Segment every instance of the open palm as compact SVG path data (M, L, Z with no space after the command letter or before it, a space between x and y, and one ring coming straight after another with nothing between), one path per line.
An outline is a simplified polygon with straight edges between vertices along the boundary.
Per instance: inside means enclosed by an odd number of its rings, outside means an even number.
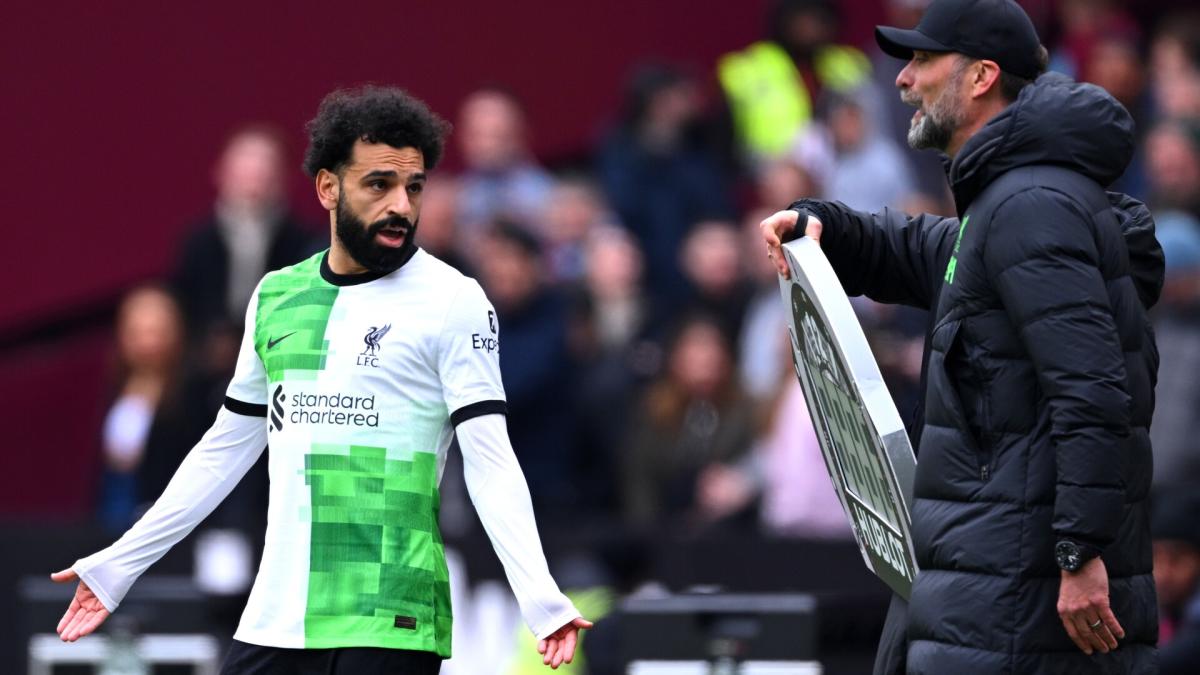
M63 641L72 642L92 632L104 622L110 614L98 598L73 570L67 569L51 575L51 579L59 584L79 580L75 595L66 612L55 629Z
M592 628L593 624L581 617L577 617L557 630L545 639L538 641L538 652L543 655L543 663L555 669L564 663L571 663L573 659L580 629Z

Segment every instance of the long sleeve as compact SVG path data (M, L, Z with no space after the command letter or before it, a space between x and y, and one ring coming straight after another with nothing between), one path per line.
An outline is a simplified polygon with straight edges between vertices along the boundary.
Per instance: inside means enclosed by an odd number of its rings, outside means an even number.
M928 310L932 308L958 229L958 219L925 214L911 218L901 211L886 208L876 214L855 211L841 203L804 199L791 204L791 209L812 214L822 222L821 246L848 295L865 295L878 302L903 304ZM802 234L803 222L797 224L797 235Z
M469 494L486 532L503 566L510 585L517 599L525 623L540 640L581 615L569 599L561 592L549 572L537 530L528 488L508 437L505 416L498 414L488 414L471 418L458 424L456 430L464 461L465 480Z
M75 562L73 569L88 585L110 612L116 609L132 585L146 569L195 528L232 490L266 448L267 430L264 417L240 414L223 407L211 428L185 458L161 496L140 520L111 546Z
M1057 469L1053 527L1056 534L1102 550L1118 536L1125 496L1122 477L1123 451L1131 426L1131 401L1126 389L1126 365L1106 284L1102 274L1096 233L1086 214L1065 195L1030 190L1008 199L995 215L984 246L985 270L1028 352L1049 407Z

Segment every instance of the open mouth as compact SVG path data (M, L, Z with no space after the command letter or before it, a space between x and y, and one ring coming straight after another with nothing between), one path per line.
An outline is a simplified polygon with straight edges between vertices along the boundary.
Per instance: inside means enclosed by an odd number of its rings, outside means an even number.
M375 238L380 244L391 247L398 247L404 245L408 232L408 228L401 226L389 226L379 230Z

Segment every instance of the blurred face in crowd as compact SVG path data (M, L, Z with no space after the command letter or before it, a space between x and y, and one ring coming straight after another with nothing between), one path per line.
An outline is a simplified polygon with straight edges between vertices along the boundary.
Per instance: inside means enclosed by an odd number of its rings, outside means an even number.
M907 137L909 145L915 149L932 149L946 152L950 147L956 132L966 124L967 78L966 60L957 54L915 51L913 58L901 71L896 80L902 101L916 108Z
M866 138L866 122L862 108L856 104L847 102L836 106L830 111L828 125L834 145L838 152L851 152L860 147Z
M426 178L424 158L420 151L412 147L397 148L381 143L369 143L359 140L354 145L350 160L338 175L323 169L316 179L323 206L335 209L334 233L338 243L362 269L355 271L391 272L407 257L407 243L415 236Z
M816 196L819 190L809 173L796 163L785 159L777 159L768 162L763 166L757 180L758 199L761 205L773 211L785 208L799 196Z
M522 113L515 101L500 92L483 91L470 96L462 107L457 131L464 160L469 167L482 171L499 171L518 163L525 155L524 122Z
M586 250L585 275L588 288L599 298L626 298L636 294L642 273L642 256L636 244L628 234L616 228L606 228L596 232L589 238Z
M1153 545L1153 575L1160 603L1165 607L1174 609L1178 608L1191 599L1198 589L1200 582L1200 551L1186 542L1170 540L1154 540Z
M1155 128L1147 139L1146 153L1150 183L1158 206L1188 208L1200 201L1200 153L1179 127L1169 124Z
M119 352L124 363L133 371L162 371L171 366L177 358L182 347L182 319L179 309L172 297L163 290L155 288L143 288L128 295L120 307L117 322L117 338Z
M457 219L457 201L458 187L453 181L445 178L439 178L428 182L421 196L421 220L416 239L417 244L432 251L448 251L456 246Z
M782 20L782 31L785 47L795 56L809 58L821 47L829 44L834 40L836 28L834 19L826 10L815 7L807 7L786 13Z
M683 246L683 267L688 278L704 295L719 296L724 295L736 287L741 277L740 245L735 225L724 221L707 221L697 224L688 237Z
M1143 72L1139 56L1134 46L1126 41L1118 39L1107 39L1097 43L1091 52L1090 61L1085 69L1090 82L1103 88L1124 104L1130 105L1136 102L1142 91L1143 85Z
M603 207L600 197L592 187L582 182L563 181L555 187L547 203L545 213L545 238L554 243L581 242L587 235L590 228L602 219Z
M283 197L283 150L275 139L264 133L246 132L236 136L229 142L218 163L215 173L215 179L219 200L228 207L253 214L258 214L279 204Z
M488 253L479 259L481 281L489 297L498 308L510 310L520 307L537 293L541 278L541 268L539 259L519 244L501 236L491 235L486 244Z
M729 376L731 359L725 340L719 328L708 320L691 321L682 331L676 342L670 358L669 366L672 379L693 398L711 398L718 394Z

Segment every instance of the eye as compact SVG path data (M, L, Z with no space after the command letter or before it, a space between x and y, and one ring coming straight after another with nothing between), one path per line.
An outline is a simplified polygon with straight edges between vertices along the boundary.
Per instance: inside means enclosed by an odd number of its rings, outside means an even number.
M369 188L375 191L382 191L386 190L386 182L381 179L376 179L369 182L368 185Z
M408 186L408 191L412 194L419 194L423 192L424 184L422 183L415 183Z

